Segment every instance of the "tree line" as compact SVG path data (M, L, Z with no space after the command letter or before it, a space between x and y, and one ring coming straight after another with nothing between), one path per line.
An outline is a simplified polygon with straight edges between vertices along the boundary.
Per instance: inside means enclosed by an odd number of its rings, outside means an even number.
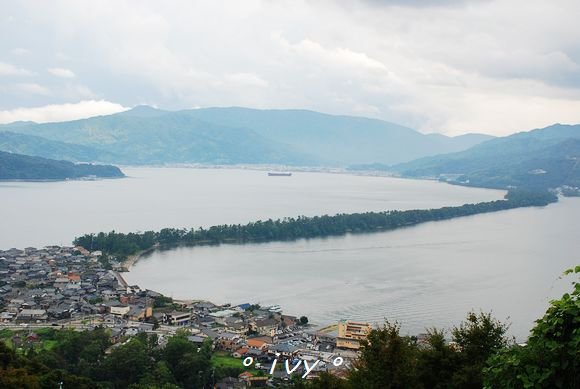
M423 209L400 211L392 211L329 215L309 217L303 216L273 220L258 221L245 224L218 225L207 228L190 229L166 228L160 230L135 233L103 232L96 234L87 234L76 238L73 243L91 250L100 250L109 255L115 256L120 259L158 245L165 246L280 241L293 240L303 238L314 238L343 235L349 233L363 233L390 230L415 225L426 222L445 220L465 216L531 206L544 206L557 201L557 196L549 192L532 192L521 190L513 190L508 192L505 199L501 200L434 209Z

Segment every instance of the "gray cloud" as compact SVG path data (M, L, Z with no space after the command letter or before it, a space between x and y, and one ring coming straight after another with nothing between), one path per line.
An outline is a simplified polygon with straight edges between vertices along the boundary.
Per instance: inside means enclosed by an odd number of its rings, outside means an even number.
M580 27L574 16L580 13L580 4L572 0L559 2L514 0L388 1L363 0L344 3L325 1L247 1L179 2L166 5L153 1L123 1L81 2L64 0L48 3L10 2L0 16L0 35L11 39L0 39L0 114L23 108L50 106L52 110L81 101L105 101L125 107L146 103L169 109L237 105L265 108L308 108L331 113L373 116L415 127L421 130L454 133L480 131L498 134L561 122L580 122ZM78 115L91 104L82 104L75 108ZM36 117L46 111L36 109Z

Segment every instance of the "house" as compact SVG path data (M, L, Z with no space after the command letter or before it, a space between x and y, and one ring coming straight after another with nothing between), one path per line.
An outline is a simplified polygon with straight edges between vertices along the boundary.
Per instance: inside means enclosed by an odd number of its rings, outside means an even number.
M9 311L5 311L0 313L0 322L6 323L7 322L11 322L16 315L16 313L8 312Z
M208 338L197 335L192 335L194 336L188 336L187 339L191 342L197 345L200 345L204 343L204 341Z
M250 348L247 353L246 355L249 356L253 357L256 360L260 359L262 357L266 356L266 352L264 350L258 349Z
M240 314L237 311L229 309L219 311L210 313L209 316L214 319L216 323L224 325L226 324L226 318L229 318L233 316L233 315L237 313Z
M248 372L242 372L238 377L239 379L244 381L245 382L247 387L265 387L269 378L264 376L258 377L254 376L252 373Z
M211 327L212 325L216 323L214 319L214 318L207 316L205 317L200 317L197 319L197 323L201 326L207 327Z
M73 285L80 285L81 283L81 279L80 275L76 274L69 274L68 277L68 282Z
M295 327L294 326L295 324L297 320L298 319L294 316L286 315L282 315L281 317L281 321L282 327L287 328Z
M286 343L281 343L279 344L273 345L268 348L268 352L271 354L274 354L278 353L284 357L293 357L299 348L295 346L290 345Z
M235 350L240 347L239 346L239 342L235 340L227 339L218 339L216 342L216 349L227 351L231 351Z
M202 327L200 330L201 330L201 333L213 340L218 339L219 339L220 335L220 334L213 330L209 328Z
M131 308L131 307L127 305L123 305L119 303L117 303L109 306L109 312L113 315L120 316L124 316L130 312Z
M257 349L262 350L266 349L268 346L268 345L264 340L249 338L246 343L249 348Z
M356 350L360 349L360 342L366 338L368 334L372 329L371 325L367 323L349 321L345 320L341 320L338 324L338 335L336 341L336 346L340 348L344 348Z
M25 322L42 321L46 321L48 318L46 310L42 309L22 309L15 320Z
M248 352L250 350L246 347L242 347L232 353L232 356L235 358L241 358L245 356Z
M153 312L151 307L137 306L130 306L130 310L127 314L127 318L130 320L137 321L142 321L152 316Z
M256 320L251 323L251 329L261 335L274 336L278 327L278 323L275 319L267 318L269 319Z
M186 312L172 311L174 312L164 314L163 318L163 322L170 325L183 326L188 326L191 322L191 313Z

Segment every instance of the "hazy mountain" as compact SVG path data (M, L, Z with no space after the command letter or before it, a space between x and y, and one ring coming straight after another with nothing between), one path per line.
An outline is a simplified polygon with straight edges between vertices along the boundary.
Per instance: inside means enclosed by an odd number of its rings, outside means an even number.
M324 163L343 165L355 163L394 163L411 160L424 156L463 150L492 137L487 135L477 134L452 138L438 134L425 135L409 128L385 121L360 117L337 116L304 110L260 110L235 107L229 108L212 108L183 111L190 116L208 122L234 127L251 128L263 137L290 145L306 154L316 156Z
M0 179L5 180L55 180L80 178L92 176L105 178L124 177L124 175L119 168L109 165L76 164L66 161L62 161L16 154L0 151Z
M212 108L169 112L145 106L140 106L128 111L111 115L58 123L21 123L3 126L0 130L46 138L48 140L87 147L80 155L71 153L75 160L85 159L121 163L149 164L154 163L265 163L347 165L353 163L396 163L430 155L462 150L491 137L477 134L452 138L436 134L425 135L408 128L379 120L358 117L336 116L301 110L258 110L242 108ZM35 145L37 140L30 138L27 143L6 144L17 151L24 150L35 154L40 152ZM60 152L54 143L55 152L64 153L62 144Z
M580 125L565 125L558 124L541 129L537 129L487 141L461 152L424 158L395 166L391 169L409 177L436 177L476 186L503 188L508 186L547 187L557 187L563 185L580 186Z
M41 157L78 162L99 161L111 161L121 159L120 156L109 152L92 147L55 141L32 135L20 134L8 131L0 132L0 150L18 154L22 154Z
M249 129L239 129L206 123L178 112L166 113L160 110L160 115L149 114L145 112L155 113L154 109L141 107L124 113L59 123L32 124L8 129L14 132L42 137L56 141L79 145L108 152L100 160L110 162L134 164L178 163L196 162L203 163L310 163L311 159L293 151L291 147L267 140Z

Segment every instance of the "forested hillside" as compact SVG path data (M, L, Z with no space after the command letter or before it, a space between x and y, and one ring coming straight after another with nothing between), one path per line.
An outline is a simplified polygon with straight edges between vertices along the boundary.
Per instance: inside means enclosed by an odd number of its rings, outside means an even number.
M0 151L0 179L5 180L51 180L74 179L86 177L117 178L125 176L120 169L114 166L108 165L80 164L75 164L71 162L54 160L38 157L34 157Z

